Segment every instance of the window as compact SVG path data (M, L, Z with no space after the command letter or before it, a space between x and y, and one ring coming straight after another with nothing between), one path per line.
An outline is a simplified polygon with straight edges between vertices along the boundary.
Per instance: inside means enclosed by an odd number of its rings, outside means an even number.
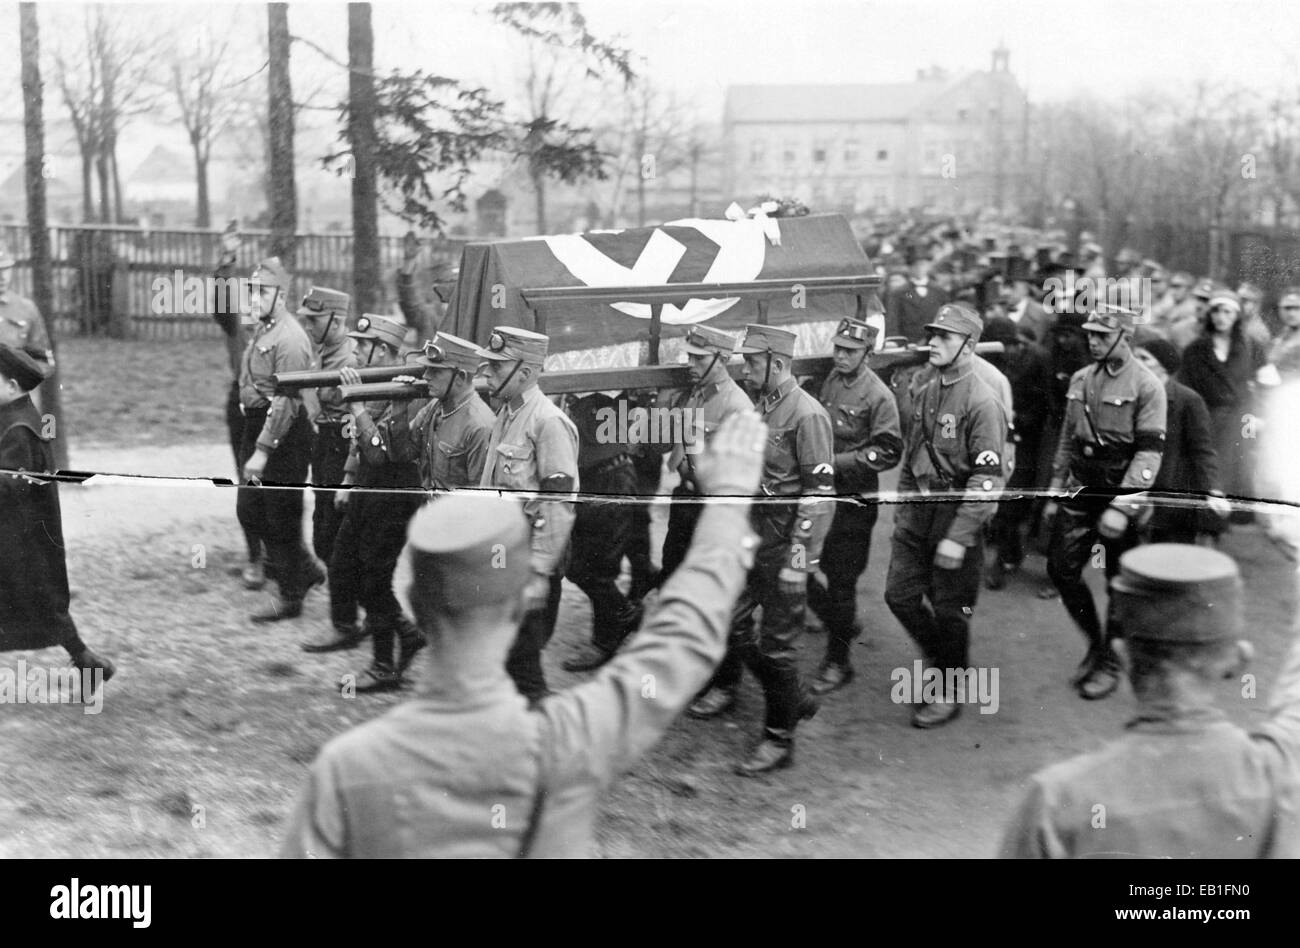
M860 145L858 141L854 140L850 140L845 143L843 158L845 166L856 166L860 157Z
M967 110L963 108L957 110L957 117L958 121L965 121L967 118Z
M766 162L766 143L762 140L757 139L750 142L750 155L749 159L751 166L763 166Z
M815 147L813 150L813 162L816 164L824 164L827 159L827 151L825 147Z
M884 162L888 160L888 149L879 149L876 154L876 160L879 162Z
M927 164L934 164L937 160L937 149L934 143L928 143L924 149L924 162Z
M783 153L783 161L785 165L792 165L796 163L797 142L787 141L784 146Z

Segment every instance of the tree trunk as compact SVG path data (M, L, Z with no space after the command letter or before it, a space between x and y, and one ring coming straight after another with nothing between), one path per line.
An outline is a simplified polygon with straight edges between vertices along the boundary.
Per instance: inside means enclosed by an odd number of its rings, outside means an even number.
M82 199L83 209L83 222L88 223L93 222L95 218L93 191L93 179L92 168L94 160L93 152L87 149L81 152Z
M21 82L24 105L25 159L25 179L32 276L32 300L46 321L50 346L57 366L57 347L54 320L52 260L47 220L44 163L43 85L39 65L39 27L35 3L20 3L21 65ZM43 412L54 419L54 443L55 466L62 471L69 467L67 441L64 431L57 367L55 373L40 389Z
M376 137L375 118L377 104L373 73L373 37L370 3L350 3L348 7L349 101L347 133L352 153L352 174L353 268L354 314L377 311L381 300L380 254L377 217Z
M536 234L541 235L547 233L546 211L546 199L544 178L541 174L533 173L531 179L535 197Z
M124 211L121 182L116 150L116 132L114 131L107 146L111 172L111 180L113 191L114 206L115 213L114 220L120 223L126 223Z
M278 256L287 268L293 270L296 247L297 213L294 171L294 112L289 69L291 40L285 3L269 3L268 8L268 29L269 63L268 73L270 156L270 192L267 197L270 210L270 255Z
M211 227L211 218L208 173L208 158L204 153L200 143L193 142L193 149L195 162L197 193L196 206L197 210L195 224L197 228L205 229Z
M100 190L99 195L99 222L108 224L112 222L111 209L111 197L109 181L107 152L102 150L96 157L96 173Z

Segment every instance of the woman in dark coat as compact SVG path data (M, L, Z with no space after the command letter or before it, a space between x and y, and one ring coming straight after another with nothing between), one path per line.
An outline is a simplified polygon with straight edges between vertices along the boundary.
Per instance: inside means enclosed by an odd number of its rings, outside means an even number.
M1211 298L1202 335L1184 350L1178 380L1199 393L1209 410L1222 488L1229 496L1251 497L1253 482L1246 462L1248 446L1245 439L1254 437L1252 416L1255 412L1254 385L1257 373L1266 363L1266 355L1262 347L1244 335L1240 321L1241 305L1235 294L1220 291Z
M66 649L76 667L101 672L82 680L92 684L89 692L83 690L83 699L90 697L101 682L113 677L114 664L91 651L80 638L68 610L70 598L63 541L57 481L39 481L19 472L53 472L52 450L41 419L28 393L44 379L39 365L24 351L0 344L0 651L36 649L59 646Z

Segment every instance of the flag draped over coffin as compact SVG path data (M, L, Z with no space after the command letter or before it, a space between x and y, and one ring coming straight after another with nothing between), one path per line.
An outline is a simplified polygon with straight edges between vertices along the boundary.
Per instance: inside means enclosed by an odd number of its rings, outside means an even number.
M538 314L528 308L519 292L523 288L647 286L680 283L733 283L767 279L860 276L870 272L868 261L842 215L817 215L779 219L780 244L770 242L761 221L689 219L652 227L468 244L463 250L457 287L449 304L445 327L453 334L485 343L494 325L507 325L547 332L553 354L584 352L585 360L561 359L559 364L566 368L637 363L637 347L648 339L651 312L648 303L568 303L545 306ZM756 300L696 299L681 306L665 305L661 315L665 359L675 351L675 343L693 323L706 322L719 328L737 330L759 318ZM792 294L780 294L769 302L768 322L777 326L834 322L856 311L856 297L849 295L808 296L798 302Z

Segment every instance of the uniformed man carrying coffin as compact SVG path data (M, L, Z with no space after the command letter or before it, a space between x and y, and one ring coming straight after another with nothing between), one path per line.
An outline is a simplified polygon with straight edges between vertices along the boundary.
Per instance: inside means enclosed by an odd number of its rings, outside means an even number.
M545 335L513 327L495 327L486 346L478 351L491 393L500 406L492 431L480 486L535 493L523 506L531 526L531 577L525 589L526 611L506 666L522 694L534 701L548 694L540 653L552 636L558 614L567 550L575 516L573 494L578 488L578 434L573 422L537 388L550 340Z
M833 339L833 370L822 385L819 400L831 417L834 445L836 509L822 552L821 571L826 578L825 587L815 575L808 587L808 606L822 619L828 634L827 650L819 675L811 687L814 694L827 694L849 682L854 677L848 649L861 631L856 622L856 586L868 563L871 537L879 509L874 498L864 503L858 499L878 492L878 474L899 464L902 447L898 409L894 395L867 364L878 332L875 326L855 319L844 319Z
M692 547L676 574L666 582L637 636L590 680L529 706L503 668L514 645L536 568L535 534L514 495L450 496L435 500L415 514L408 534L413 577L408 596L428 642L418 697L328 742L311 768L280 853L288 857L567 857L591 855L598 804L605 789L652 747L708 676L725 651L730 611L752 561L755 542L745 514L759 477L765 441L762 423L751 412L728 419L695 467L701 491L731 499L704 509Z
M956 717L962 707L948 685L956 680L947 670L969 668L970 619L978 598L983 562L983 529L996 510L997 495L1005 481L1002 453L1008 424L998 396L975 375L974 352L984 325L974 310L961 304L945 304L925 329L929 336L929 363L935 371L918 374L899 400L904 444L898 490L901 498L915 497L914 502L901 504L897 510L885 596L886 603L922 651L926 666L943 674L944 688L914 711L912 724L923 729L941 726ZM965 497L930 501L925 498L935 492L965 490Z
M1064 420L1053 465L1051 488L1077 491L1070 499L1046 504L1043 518L1051 523L1047 571L1067 611L1088 640L1088 649L1071 682L1083 698L1093 700L1109 696L1119 684L1119 663L1110 643L1123 635L1123 627L1110 607L1104 631L1093 597L1082 576L1099 541L1104 551L1106 577L1116 575L1121 554L1139 542L1136 518L1145 508L1135 493L1151 489L1160 467L1165 441L1167 397L1164 387L1132 354L1130 343L1136 314L1101 302L1083 326L1094 363L1077 371L1070 380Z
M1001 856L1020 858L1140 857L1155 858L1300 858L1300 636L1295 635L1274 688L1269 718L1248 732L1230 722L1215 705L1214 694L1221 679L1239 679L1252 653L1249 643L1240 640L1242 583L1235 562L1216 550L1182 544L1150 544L1125 552L1110 586L1114 611L1126 632L1114 645L1123 658L1138 706L1124 736L1101 749L1046 768L1032 777L1029 790L1004 837Z
M311 370L312 348L304 329L287 311L285 298L290 289L289 275L278 258L270 257L254 269L250 282L255 325L240 365L240 402L245 421L239 459L245 483L265 483L268 487L241 487L237 500L237 516L253 548L261 540L279 588L279 597L269 608L251 616L253 622L273 622L301 615L304 595L326 578L304 546L302 528L303 498L301 490L286 489L269 485L301 485L307 482L312 440L311 424L301 397L275 394L274 375Z
M754 507L753 522L761 542L745 590L737 603L733 627L733 643L708 692L691 707L692 717L712 717L733 704L744 664L752 670L762 685L766 706L764 736L747 759L736 768L741 775L751 776L786 767L793 763L794 733L800 721L817 713L818 701L802 688L797 662L797 644L804 628L808 575L817 569L833 510L830 500L834 490L833 443L830 420L824 408L798 384L792 372L796 333L780 327L750 324L739 351L745 356L745 376L756 383L761 398L757 406L769 430L761 490L762 501ZM762 605L762 623L755 628L754 611Z
M422 485L425 489L441 492L479 486L486 461L488 443L494 420L492 411L475 390L473 381L479 364L478 347L473 343L441 331L424 348L422 355L411 362L421 368L433 399L420 410L411 423L411 437L418 453Z

